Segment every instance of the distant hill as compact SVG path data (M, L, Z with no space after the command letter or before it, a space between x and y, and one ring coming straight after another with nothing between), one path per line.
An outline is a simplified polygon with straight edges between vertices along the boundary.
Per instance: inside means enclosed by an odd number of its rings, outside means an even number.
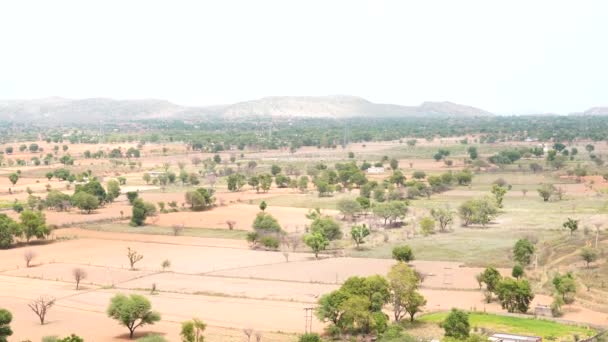
M583 115L599 115L603 116L604 115L608 115L608 107L593 107L589 109L580 114Z
M276 96L226 105L202 107L185 107L163 100L150 99L140 100L118 100L103 98L95 98L76 100L55 97L51 98L31 100L0 100L0 120L9 121L43 121L71 123L109 121L123 121L127 120L201 118L208 116L219 116L233 119L249 116L321 117L341 118L354 117L399 117L432 115L437 116L465 116L472 117L494 115L486 111L473 107L447 102L425 102L418 106L405 106L390 104L377 104L359 97L349 96L322 96L314 97Z

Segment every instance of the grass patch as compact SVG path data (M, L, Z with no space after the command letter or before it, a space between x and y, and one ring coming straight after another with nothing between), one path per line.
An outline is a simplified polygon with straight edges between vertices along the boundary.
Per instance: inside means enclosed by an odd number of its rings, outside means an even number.
M125 223L113 223L104 223L92 225L83 225L82 228L92 230L110 232L138 234L163 235L174 235L173 228L160 226L150 225L139 227L133 227ZM236 230L204 228L198 228L186 227L180 232L180 236L185 236L209 238L215 238L230 239L245 240L248 231L240 230Z
M469 319L471 327L484 328L496 332L521 334L539 336L545 338L553 337L562 339L567 338L574 339L574 335L583 336L592 336L595 332L594 330L586 327L563 324L553 321L534 318L525 318L482 313L469 313ZM448 316L447 312L424 315L418 319L421 321L431 323L440 323Z

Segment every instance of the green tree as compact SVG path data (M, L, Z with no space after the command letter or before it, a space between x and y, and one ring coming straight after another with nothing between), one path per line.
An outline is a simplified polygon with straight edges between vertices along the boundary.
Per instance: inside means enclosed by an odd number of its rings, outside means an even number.
M494 219L498 213L498 211L492 200L485 198L481 198L479 199L474 199L468 200L461 204L458 210L461 220L463 226L468 226L472 224L481 224L483 227Z
M442 327L445 331L444 335L447 337L452 337L461 340L463 340L469 337L470 329L469 317L467 313L463 311L456 309L452 309L450 313L446 318L441 324Z
M20 177L19 178L19 174L15 173L10 173L8 177L10 182L14 185L17 183Z
M568 218L566 222L564 222L562 226L570 231L570 232L571 237L578 228L578 220L574 220L570 218Z
M337 209L343 214L343 218L346 219L347 217L351 218L353 217L361 211L361 205L356 200L350 199L344 198L346 199L341 199L337 204Z
M511 276L517 279L519 279L523 277L525 272L524 273L524 268L520 265L515 265L512 270Z
M351 237L354 241L358 249L361 244L365 243L364 239L370 234L370 231L365 224L361 225L355 225L351 227Z
M431 212L431 216L438 222L440 231L443 232L447 231L447 228L453 223L453 219L454 217L453 212L448 209L436 208L438 209L432 209Z
M55 210L60 211L66 210L70 201L70 197L69 195L57 190L52 190L48 192L47 197L44 201L45 205L49 208L51 208Z
M101 183L96 179L90 179L87 183L80 185L76 185L75 189L75 193L81 192L81 191L92 195L97 197L100 205L106 202L107 194Z
M426 303L426 301L422 295L417 292L419 286L420 280L415 271L406 264L401 262L391 267L391 268L387 276L391 292L391 300L393 308L394 319L398 322L403 318L405 314L410 314L410 320L413 321L414 317Z
M434 219L430 217L424 217L420 220L419 224L421 228L421 230L424 236L427 236L434 233L435 226L435 222L436 223Z
M398 160L397 160L393 158L393 159L390 160L389 164L392 170L397 170L399 165Z
M278 175L282 170L280 169L282 168L277 165L274 165L274 163L271 167L271 174L274 176Z
M261 212L257 214L252 226L255 231L262 234L277 233L281 233L282 229L280 225L276 219L271 215L267 213Z
M34 237L41 239L45 238L49 234L49 230L47 226L44 214L38 211L24 210L20 215L20 221L23 232L27 243Z
M206 328L206 324L201 320L196 318L192 318L194 319L188 321L182 322L180 335L182 339L182 342L203 342L204 338L203 333Z
M326 249L329 244L329 240L320 232L314 232L304 236L304 242L307 246L311 248L316 258L318 258L318 254L322 251Z
M13 333L10 327L10 324L12 320L12 315L8 310L2 309L0 307L0 342L6 342L8 341L7 337L11 336Z
M132 209L132 213L130 225L133 226L141 226L145 224L146 218L155 214L156 210L154 203L145 202L141 199L136 199L133 203Z
M393 248L392 253L393 259L406 263L411 261L414 260L414 255L412 250L410 246L404 245L400 246L398 246Z
M556 189L552 184L543 184L539 189L538 187L537 191L543 200L545 202L549 201L549 200L557 190Z
M8 248L12 245L14 241L14 237L21 235L21 228L19 224L5 214L0 214L0 249Z
M143 179L146 183L147 184L149 184L151 180L151 176L148 172L144 173L142 177Z
M239 191L245 185L246 181L246 177L242 174L236 173L237 174L232 174L228 176L227 181L227 186L229 191L234 191L232 192Z
M471 146L467 149L467 153L469 154L470 159L474 160L477 159L478 155L477 147Z
M499 208L503 208L503 203L504 197L508 190L508 189L504 187L497 184L492 185L491 193L495 196L496 203Z
M589 247L586 247L581 250L581 257L586 263L588 269L590 265L590 264L598 259L598 254L596 250Z
M109 180L107 183L107 194L106 199L108 202L112 202L120 195L120 191L121 191L119 182L116 180Z
M486 289L491 293L495 293L496 287L502 278L501 274L500 274L496 268L490 266L486 268L482 274L481 281L486 285Z
M534 296L527 280L517 280L510 278L504 278L498 282L495 291L503 309L507 309L507 311L511 313L515 312L526 313Z
M263 202L260 202L259 207L259 208L263 213L267 207L267 203L265 201L261 201Z
M317 232L323 235L326 239L330 241L340 239L343 235L339 224L332 218L328 216L317 216L313 221L310 226L310 231L314 233Z
M575 279L573 274L569 272L563 275L559 274L560 273L556 274L552 280L552 283L558 295L559 294L565 303L572 303L574 300L574 296L577 290L576 283Z
M138 198L138 192L136 191L128 191L126 194L128 200L131 205L135 202L134 201Z
M107 310L107 316L116 320L122 325L128 328L130 338L132 338L136 329L145 325L151 325L158 321L160 321L161 317L159 313L151 310L151 305L148 299L143 296L135 294L128 296L122 294L118 294L113 297Z
M315 333L305 333L298 338L298 342L322 342L321 336L319 334Z
M197 211L205 210L210 208L214 205L215 199L213 196L214 192L213 189L199 188L192 191L187 191L185 194L185 202L190 205L192 210Z
M88 193L81 191L79 191L72 196L71 200L72 204L88 214L99 207L99 202L98 198Z
M529 265L531 261L531 258L535 251L534 245L527 239L519 239L514 246L513 251L513 256L515 261L522 265Z
M298 189L302 192L306 192L306 191L308 187L308 177L306 176L301 176L298 181Z

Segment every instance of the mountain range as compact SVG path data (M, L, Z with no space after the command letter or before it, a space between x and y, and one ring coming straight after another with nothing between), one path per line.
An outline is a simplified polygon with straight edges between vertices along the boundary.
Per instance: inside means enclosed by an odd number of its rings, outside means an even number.
M251 116L342 118L357 117L414 117L427 116L450 117L482 117L495 115L487 111L475 107L448 102L424 102L417 106L409 106L374 103L360 97L350 96L276 96L225 105L195 107L178 105L165 100L152 99L136 100L118 100L105 98L69 99L57 97L29 100L0 100L0 120L22 122L50 122L75 123L121 121L156 119L199 119L207 117L222 117L228 119L235 119ZM577 115L608 115L608 107L594 107Z

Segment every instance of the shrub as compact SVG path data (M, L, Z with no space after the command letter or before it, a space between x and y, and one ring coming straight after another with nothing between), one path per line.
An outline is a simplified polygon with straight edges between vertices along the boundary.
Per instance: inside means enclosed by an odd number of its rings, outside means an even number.
M408 245L404 245L402 246L398 246L394 248L393 247L392 255L394 260L405 262L409 262L413 260L414 260L414 255L412 250L411 247L407 246Z
M261 244L265 247L271 249L277 249L279 246L279 241L276 237L270 236L263 236L260 240Z

